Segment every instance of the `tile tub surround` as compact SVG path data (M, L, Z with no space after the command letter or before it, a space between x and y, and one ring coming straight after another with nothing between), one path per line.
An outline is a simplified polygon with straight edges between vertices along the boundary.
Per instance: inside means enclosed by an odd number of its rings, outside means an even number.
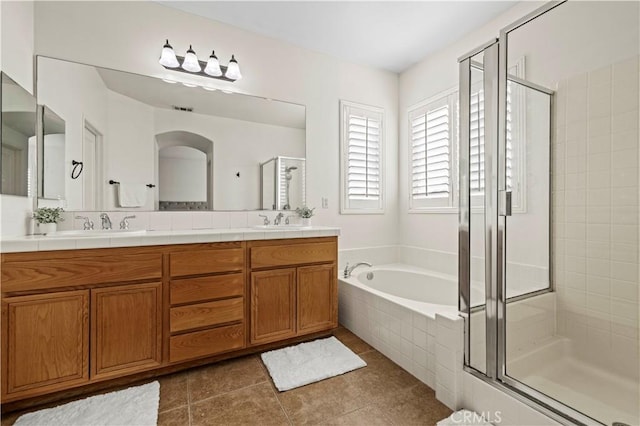
M50 237L39 235L5 238L0 241L1 253L55 250L65 250L98 248L180 244L274 239L340 236L340 228L330 227L313 226L305 229L287 228L280 230L267 230L251 228L236 228L162 231L148 231L141 235L129 236L125 235L109 236L75 237Z
M450 410L437 400L433 391L346 329L338 328L333 334L368 363L367 367L329 379L285 392L277 392L257 354L193 369L159 378L160 394L158 425L255 424L278 424L289 425L305 423L343 425L405 425L412 424L431 425L451 414ZM12 425L22 412L3 414L2 426Z
M343 281L339 279L339 314L340 322L346 328L378 350L429 387L436 390L436 398L452 409L458 408L461 392L461 381L463 320L454 313L430 316L407 308Z

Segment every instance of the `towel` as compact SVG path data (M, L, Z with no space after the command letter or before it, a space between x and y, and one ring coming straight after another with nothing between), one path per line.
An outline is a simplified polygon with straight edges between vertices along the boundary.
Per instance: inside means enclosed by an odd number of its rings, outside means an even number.
M120 207L130 208L131 207L142 207L146 205L147 193L148 189L145 184L131 183L127 183L121 182L118 186L118 195Z

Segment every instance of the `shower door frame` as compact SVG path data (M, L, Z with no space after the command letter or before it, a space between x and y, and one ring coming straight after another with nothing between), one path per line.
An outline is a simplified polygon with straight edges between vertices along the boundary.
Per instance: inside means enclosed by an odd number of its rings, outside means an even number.
M460 132L459 155L459 311L465 322L464 355L464 371L503 391L530 407L534 408L562 424L592 424L598 421L507 375L506 366L506 306L506 218L510 215L506 187L506 125L507 83L512 77L508 75L507 59L508 33L541 16L566 2L562 0L548 3L501 30L499 39L490 41L459 58ZM469 175L470 116L471 58L481 52L485 52L484 61L485 136L485 205L485 277L486 373L471 366L470 351L471 318L470 281L470 215L471 211ZM534 90L550 95L550 144L553 144L553 91L517 78L516 82ZM550 222L549 276L551 281L553 262L551 226ZM547 288L527 295L531 296L552 290ZM549 220L551 220L552 201L550 196L549 209ZM550 166L552 153L550 148Z

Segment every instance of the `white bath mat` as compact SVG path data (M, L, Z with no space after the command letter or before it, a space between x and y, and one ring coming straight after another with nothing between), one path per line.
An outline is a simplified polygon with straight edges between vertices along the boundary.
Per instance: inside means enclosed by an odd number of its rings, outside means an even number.
M267 352L260 355L279 391L285 391L336 376L368 365L363 360L334 337L331 337Z
M23 426L59 425L72 426L96 425L113 426L117 425L156 426L158 415L160 384L156 381L151 383L114 392L90 397L55 407L25 414L18 418L14 425Z

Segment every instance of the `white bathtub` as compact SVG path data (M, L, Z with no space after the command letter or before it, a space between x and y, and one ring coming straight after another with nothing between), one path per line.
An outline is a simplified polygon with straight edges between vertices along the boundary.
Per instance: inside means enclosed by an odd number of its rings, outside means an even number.
M458 292L457 278L404 264L391 264L371 268L359 267L348 279L340 278L343 282L367 291L374 295L434 319L436 313L453 315L457 316Z
M453 378L446 376L454 374L456 360L462 360L462 322L457 310L458 290L456 277L435 273L424 269L402 264L390 264L370 268L362 266L355 270L350 278L339 277L339 317L342 324L417 378L432 388L448 402L453 400L454 391ZM446 367L437 367L440 362L446 363ZM441 355L439 360L436 351Z

